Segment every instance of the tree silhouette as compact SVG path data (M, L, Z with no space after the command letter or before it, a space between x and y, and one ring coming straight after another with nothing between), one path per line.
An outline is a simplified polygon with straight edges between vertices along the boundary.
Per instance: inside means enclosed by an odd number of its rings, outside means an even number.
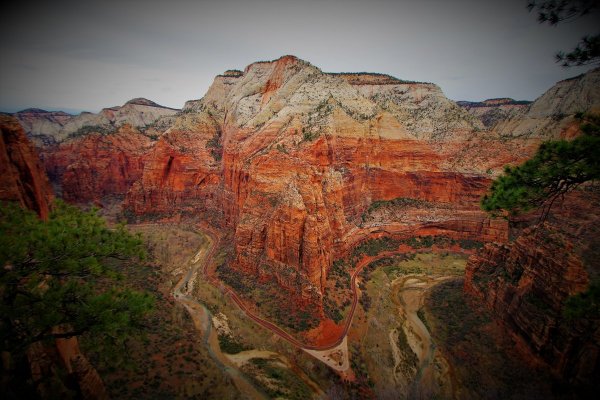
M545 0L539 1L533 0L528 2L527 8L530 12L535 10L539 22L554 25L567 21L574 20L595 13L600 6L600 0ZM556 53L556 61L561 63L564 67L588 65L600 62L600 34L584 36L577 46L571 51L567 53L560 51Z

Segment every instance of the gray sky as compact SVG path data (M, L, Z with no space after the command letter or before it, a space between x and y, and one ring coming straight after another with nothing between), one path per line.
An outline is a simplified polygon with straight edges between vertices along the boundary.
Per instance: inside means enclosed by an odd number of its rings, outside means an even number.
M66 1L55 0L39 2L24 1L3 9L2 39L0 43L0 111L14 111L29 107L97 111L104 107L119 105L134 97L145 97L164 105L179 108L188 100L202 97L216 75L228 69L242 69L253 61L274 59L291 53L328 72L354 72L363 71L385 73L404 79L438 83L449 98L456 100L481 100L493 97L508 97L533 100L559 80L576 75L591 67L563 69L553 61L556 50L571 50L583 35L597 32L597 15L555 27L538 24L534 14L527 13L525 0L319 0L230 0Z

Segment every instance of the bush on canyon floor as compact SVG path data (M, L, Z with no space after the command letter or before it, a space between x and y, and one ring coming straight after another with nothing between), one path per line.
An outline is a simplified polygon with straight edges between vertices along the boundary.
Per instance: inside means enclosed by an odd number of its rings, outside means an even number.
M110 230L94 210L85 212L61 202L56 202L48 220L43 222L32 212L21 208L15 204L1 204L0 210L0 291L2 298L0 305L0 348L16 360L25 359L25 353L31 344L38 342L53 344L55 339L91 334L104 345L107 358L124 354L125 341L132 334L142 331L145 317L152 308L154 299L147 293L130 289L118 281L123 277L119 270L124 266L135 264L146 256L140 239L129 234L122 225Z
M219 345L222 352L229 354L236 354L249 349L249 348L245 346L239 342L233 337L231 335L219 334L218 337Z
M249 363L245 364L243 370L257 386L264 390L269 397L274 398L282 398L294 400L306 399L311 397L311 389L291 371L287 367L283 367L277 360L271 360L260 358L252 358Z

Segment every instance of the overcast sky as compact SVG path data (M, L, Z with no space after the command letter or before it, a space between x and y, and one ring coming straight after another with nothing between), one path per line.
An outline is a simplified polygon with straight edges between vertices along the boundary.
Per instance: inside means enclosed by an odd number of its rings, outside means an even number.
M557 50L570 50L585 33L596 33L599 18L592 16L555 27L537 24L535 15L526 11L527 0L297 0L229 0L69 1L22 1L3 9L0 72L0 110L11 112L29 107L54 109L98 111L102 108L122 104L133 97L145 97L167 106L181 108L186 100L201 98L216 75L228 69L241 69L254 61L275 59L291 53L328 72L363 71L385 73L403 79L433 82L439 85L448 97L455 100L481 100L497 96L533 100L559 80L576 75L591 67L563 69L553 61Z

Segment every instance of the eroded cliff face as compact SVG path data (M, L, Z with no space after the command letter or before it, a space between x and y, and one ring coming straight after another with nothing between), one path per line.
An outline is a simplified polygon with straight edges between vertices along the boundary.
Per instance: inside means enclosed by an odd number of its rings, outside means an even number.
M46 170L51 179L56 183L65 200L76 203L95 202L99 204L110 198L118 198L122 200L133 183L139 180L142 174L143 162L143 156L149 152L155 142L135 129L128 125L123 125L115 133L108 135L93 133L65 141L59 145L45 148L42 153Z
M196 214L209 212L220 216L223 205L221 178L221 165L222 151L220 141L220 127L208 113L202 112L198 113L190 112L179 117L171 128L142 159L143 169L142 173L130 189L124 205L137 214L166 215L175 211Z
M600 206L600 194L592 189L570 195L562 206L557 207L544 225L536 229L528 228L513 242L506 244L489 244L476 255L471 257L466 268L465 291L492 311L494 316L503 323L518 340L524 352L536 360L548 364L557 375L572 384L589 389L600 373L600 321L597 311L576 316L569 314L567 303L572 297L587 291L600 275L600 264L597 257L600 246L600 232L597 223Z
M17 201L23 206L35 211L41 218L46 219L49 213L51 203L54 195L38 155L33 146L27 138L24 131L17 120L11 117L0 115L0 172L0 200Z
M526 108L497 124L495 130L499 135L507 138L530 137L537 137L547 139L555 139L561 137L571 137L577 130L579 123L574 120L574 115L579 112L600 111L600 67L581 75L559 82L547 91Z

